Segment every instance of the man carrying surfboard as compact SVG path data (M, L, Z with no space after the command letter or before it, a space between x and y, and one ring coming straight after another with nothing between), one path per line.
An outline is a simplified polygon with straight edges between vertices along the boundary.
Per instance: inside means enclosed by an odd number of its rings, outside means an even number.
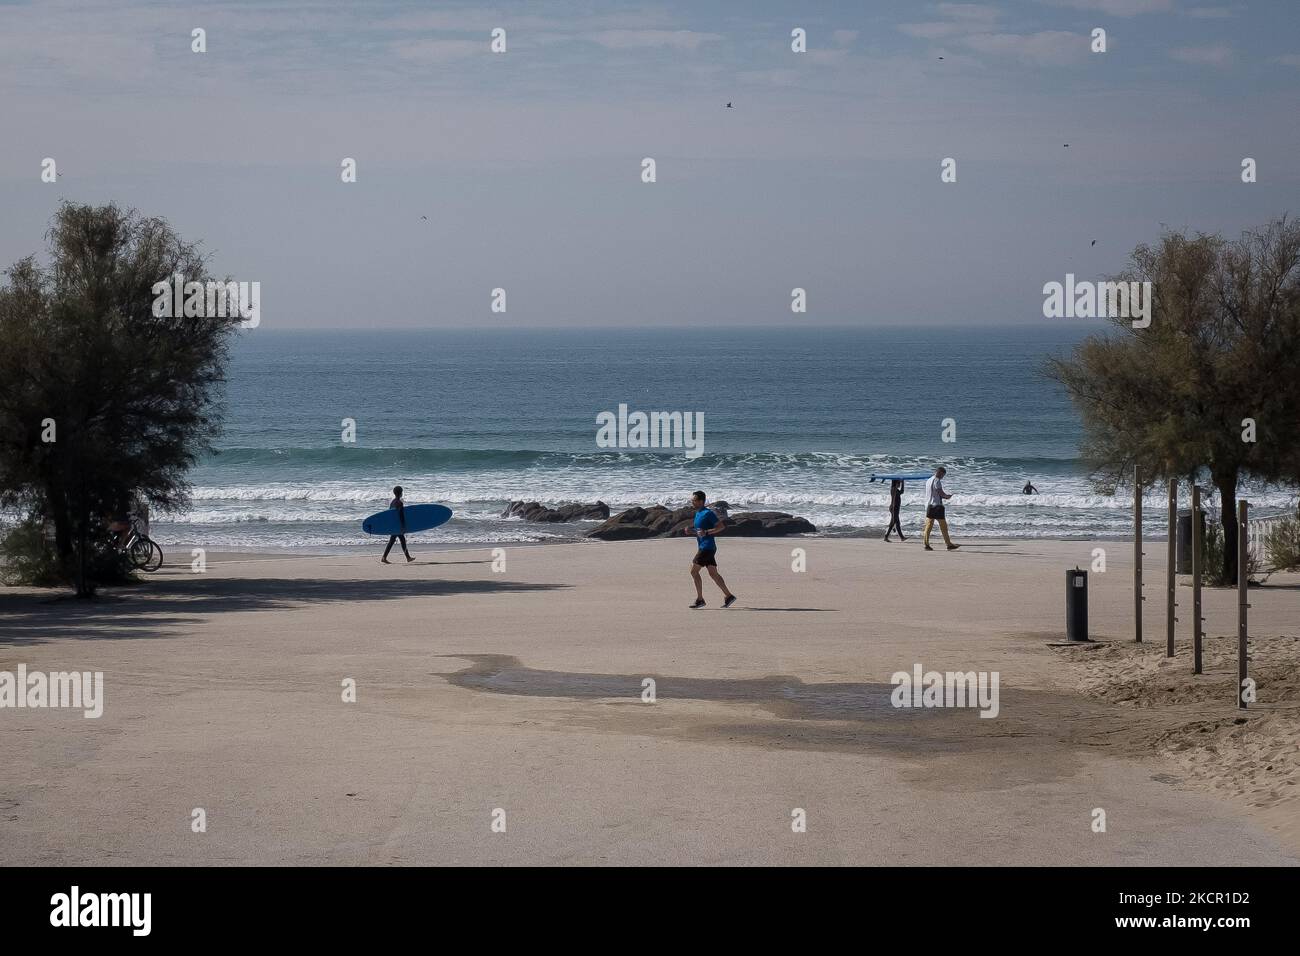
M729 590L717 568L715 535L725 527L725 522L706 506L705 492L696 490L692 496L692 506L696 509L693 524L694 535L697 540L697 551L690 568L697 595L696 601L691 605L691 610L706 607L702 589L701 568L707 568L711 578L724 594L723 608L729 608L738 599Z
M390 536L381 561L383 563L389 563L388 556L395 542L400 541L402 549L408 562L414 561L408 550L405 535L406 525L404 504L402 499L403 491L402 486L394 486L393 491L394 496L388 508L397 510L399 533Z
M924 550L932 551L929 541L933 525L937 520L940 527L948 551L957 550L960 546L952 543L949 537L944 501L952 496L944 491L941 481L946 474L946 469L940 465L925 486L927 506L923 534Z

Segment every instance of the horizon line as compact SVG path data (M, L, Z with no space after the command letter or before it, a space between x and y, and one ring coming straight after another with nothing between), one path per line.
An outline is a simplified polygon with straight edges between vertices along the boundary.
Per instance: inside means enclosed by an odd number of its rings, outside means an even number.
M1065 319L1040 324L1029 320L971 324L936 322L851 324L845 323L823 323L794 326L777 324L612 325L489 325L407 326L309 326L275 327L264 324L254 329L241 329L240 332L354 332L359 333L425 331L579 332L614 331L622 332L643 331L776 331L791 332L825 330L898 330L924 328L929 329L1017 329L1072 325L1102 328L1110 327L1106 320L1084 319Z

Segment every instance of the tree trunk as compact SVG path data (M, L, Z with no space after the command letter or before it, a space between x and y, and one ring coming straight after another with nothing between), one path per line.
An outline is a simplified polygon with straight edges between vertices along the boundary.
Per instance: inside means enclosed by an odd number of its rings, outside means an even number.
M56 510L52 517L55 527L55 549L60 565L66 572L70 569L73 556L73 538L71 524L64 513L60 510Z
M71 580L78 598L89 598L94 596L95 588L87 573L88 565L88 534L89 516L81 500L71 500L58 487L47 487L46 501L47 515L55 524L55 549L61 570Z
M75 581L76 575L76 556L74 536L75 528L69 513L66 500L57 487L49 486L46 490L46 500L47 516L53 521L55 528L55 550L59 566L63 574Z
M1237 526L1236 488L1237 482L1236 473L1229 475L1215 476L1214 481L1220 494L1221 506L1221 524L1224 537L1223 546L1223 582L1225 586L1237 582L1237 543L1238 539Z
M95 586L88 576L88 555L89 543L88 536L89 516L83 507L80 511L77 532L78 545L77 552L76 594L78 598L93 598L95 594Z

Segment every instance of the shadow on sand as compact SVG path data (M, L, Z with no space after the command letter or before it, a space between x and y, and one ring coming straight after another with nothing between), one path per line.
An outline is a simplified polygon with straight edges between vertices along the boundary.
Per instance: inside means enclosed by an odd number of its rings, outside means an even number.
M734 610L768 612L832 612L838 609L810 607L742 607L735 607Z
M993 546L985 545L970 545L962 544L960 550L965 553L978 554L990 554L1024 556L1035 556L1033 552L1019 551L994 550Z
M419 567L424 566L472 565L473 564L489 564L492 562L488 559L457 561L446 561L422 560L418 559L407 563L404 559L392 560L388 563L392 565Z
M136 639L177 637L180 628L203 623L202 615L229 612L268 611L315 603L350 603L419 597L547 591L570 587L562 584L533 584L488 580L406 580L274 578L220 578L195 575L153 581L135 587L113 589L90 601L30 594L0 593L0 646L36 644L56 640Z
M1003 689L1000 702L1005 709L997 720L982 719L975 707L896 708L891 700L894 684L854 682L808 682L790 675L747 678L704 678L670 675L589 673L532 668L510 655L467 653L441 656L470 663L465 669L436 675L456 687L482 693L579 701L579 708L551 712L555 726L611 733L645 734L712 743L739 743L770 749L793 749L853 753L879 749L913 757L954 755L967 762L972 749L982 753L979 771L967 767L960 779L946 780L940 763L921 771L928 777L935 773L943 789L1002 789L1012 780L1046 780L1061 775L1069 761L1059 749L1067 736L1090 731L1091 722L1068 701L1072 719L1064 727L1058 718L1063 698L1034 689ZM646 705L642 697L645 678L654 678L656 702L694 702L749 705L772 715L766 719L744 709L669 711ZM1041 759L1022 760L1025 752L1039 754Z
M977 708L896 708L891 700L894 684L851 682L806 682L795 676L764 676L760 678L699 678L658 674L599 674L535 669L506 654L442 654L469 663L465 669L437 674L446 682L469 691L582 702L577 710L552 711L556 724L616 734L651 734L687 740L749 744L769 749L801 749L848 753L877 748L911 756L969 753L972 748L1007 757L1012 754L1060 747L1062 726L1057 718L1063 698L1033 689L1002 689L1001 704L1006 709L995 722L980 718ZM668 711L646 706L641 697L645 678L655 679L655 702L687 701L755 706L771 715L767 720L746 710ZM988 781L976 783L969 771L960 782L944 784L945 788L1007 787L1002 761L987 761ZM1032 779L1050 779L1060 771L1060 753L1021 768Z
M879 716L914 713L895 709L890 700L892 684L844 683L807 683L793 676L773 676L758 678L701 678L652 674L624 675L540 670L525 666L514 656L487 654L441 655L473 662L468 669L441 676L456 686L501 694L582 699L622 698L639 702L643 691L643 679L654 678L657 699L687 699L703 701L757 703L786 718L841 720L861 720Z

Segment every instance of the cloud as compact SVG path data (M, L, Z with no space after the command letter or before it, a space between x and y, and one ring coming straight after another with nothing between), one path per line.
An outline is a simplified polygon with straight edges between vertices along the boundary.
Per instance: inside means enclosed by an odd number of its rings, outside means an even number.
M685 30L631 29L605 30L589 36L593 41L609 49L668 48L693 51L699 48L704 44L722 39L721 35Z
M826 50L810 49L805 55L812 64L830 66L838 66L848 63L850 59L850 51L844 49Z
M411 10L388 16L366 16L366 27L397 31L442 31L488 33L495 27L506 28L512 42L514 33L524 34L539 31L559 31L566 32L627 29L645 29L671 26L673 22L666 11L643 10L602 14L589 11L566 13L557 8L545 15L514 12L508 15L490 8L438 4L438 10ZM286 14L292 16L293 7L286 4ZM317 21L317 13L312 11L312 23Z
M922 39L936 40L983 32L991 32L995 21L999 18L1000 12L995 8L987 5L971 3L941 3L935 8L943 20L899 24L897 29L907 35Z
M1087 37L1063 31L1044 31L1027 35L980 33L963 37L960 42L973 51L989 55L1006 56L1041 65L1067 65L1085 57L1088 50Z
M1223 45L1210 45L1212 46L1185 47L1171 50L1169 54L1171 58L1188 64L1222 67L1228 65L1234 57L1234 52L1230 47Z
M1042 65L1064 65L1079 61L1087 51L1087 39L1079 35L1063 31L1043 31L1027 34L996 32L995 22L1002 16L999 10L989 5L970 3L939 3L936 9L946 20L898 24L899 31L912 37L928 40L949 40L974 52L988 56L1007 57Z
M490 52L487 40L428 40L404 40L393 44L392 49L395 55L405 60L432 63L452 61Z
M977 21L987 23L997 19L1000 15L1000 11L996 8L988 5L972 3L938 3L937 8L940 15L949 19L958 20Z
M1044 0L1052 5L1096 12L1122 17L1131 17L1143 14L1166 12L1174 10L1173 0Z
M859 34L858 30L835 30L832 34L832 42L839 46L846 46L855 42Z
M902 23L898 25L898 30L907 35L920 39L934 40L954 37L972 33L972 25L966 22L944 21L936 22Z
M1189 17L1200 19L1223 19L1235 17L1235 11L1229 7L1193 7L1184 11Z

